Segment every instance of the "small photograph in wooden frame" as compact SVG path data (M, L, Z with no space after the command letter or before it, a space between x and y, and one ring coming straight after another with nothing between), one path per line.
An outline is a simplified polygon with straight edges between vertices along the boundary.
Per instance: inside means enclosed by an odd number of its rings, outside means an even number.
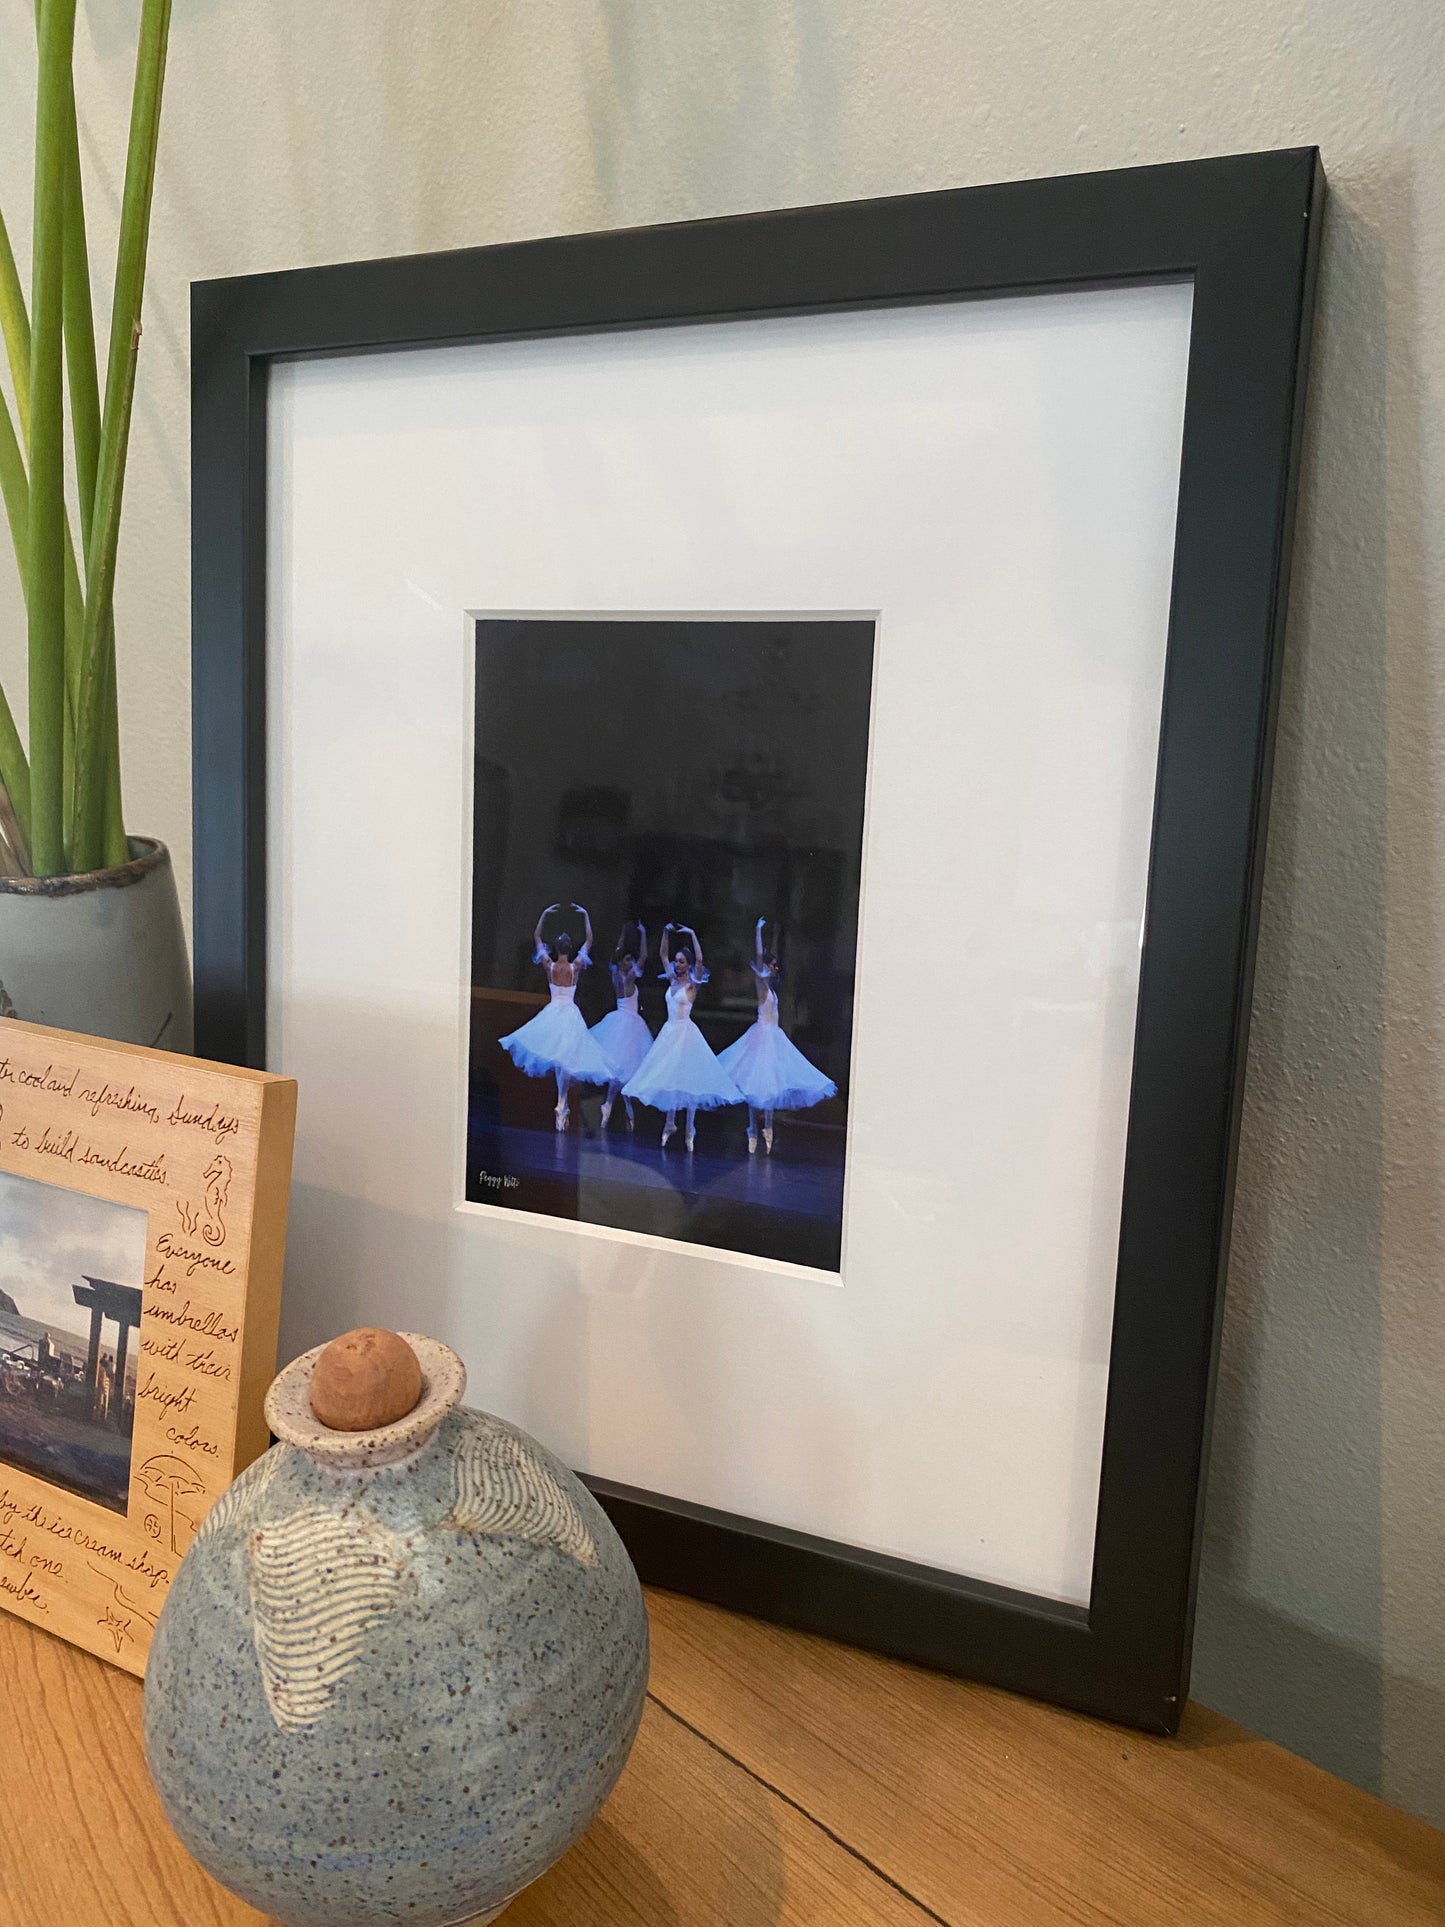
M170 1579L211 1503L268 1442L261 1400L274 1365L296 1100L294 1080L0 1019L0 1606L139 1675Z

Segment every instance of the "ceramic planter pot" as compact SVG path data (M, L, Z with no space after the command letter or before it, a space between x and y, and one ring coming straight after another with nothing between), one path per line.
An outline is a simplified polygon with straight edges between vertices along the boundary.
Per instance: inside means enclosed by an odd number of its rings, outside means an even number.
M173 869L167 848L155 840L132 838L132 859L123 866L75 876L0 880L0 1012L32 1022L136 1044L189 1053L193 1040L191 976Z
M423 1367L422 1400L406 1418L368 1433L330 1431L309 1410L310 1375L321 1348L296 1361L274 1382L265 1410L280 1443L239 1478L207 1515L173 1582L150 1649L145 1688L146 1759L168 1817L185 1845L215 1877L271 1918L294 1927L429 1927L490 1919L566 1850L596 1815L626 1761L641 1715L649 1662L646 1617L637 1577L608 1519L574 1475L513 1425L459 1406L465 1370L448 1347L406 1334Z

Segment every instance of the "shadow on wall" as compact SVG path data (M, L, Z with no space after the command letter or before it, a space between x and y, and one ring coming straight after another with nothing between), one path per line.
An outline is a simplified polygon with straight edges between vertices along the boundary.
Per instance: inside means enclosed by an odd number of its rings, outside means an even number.
M1229 1296L1225 1316L1197 1628L1193 1696L1399 1804L1445 1823L1445 1622L1430 1575L1445 1570L1445 1452L1431 1380L1441 1353L1441 1005L1431 653L1426 592L1420 424L1427 403L1418 363L1413 182L1403 172L1335 183L1326 232L1259 954Z
M1227 1659L1229 1697L1238 1706L1234 1716L1261 1725L1260 1707L1271 1714L1270 1736L1296 1753L1434 1821L1439 1820L1439 1782L1430 1785L1420 1762L1438 1761L1445 1724L1445 1691L1382 1665L1354 1647L1216 1586L1210 1602L1211 1645ZM1229 1714L1225 1693L1205 1691L1198 1663L1192 1697ZM1398 1707L1409 1707L1409 1719L1395 1717Z
M713 206L732 208L784 205L791 197L787 183L818 175L822 156L838 153L841 117L833 39L837 24L825 0L752 0L697 13L687 36L674 33L675 0L641 0L641 4L600 9L597 27L579 28L578 57L591 136L587 149L601 203L610 210L636 202L636 181L671 181L673 212L658 211L653 218L674 220L694 213L700 188ZM696 97L696 112L677 111L692 96ZM707 39L716 41L716 58L708 58Z

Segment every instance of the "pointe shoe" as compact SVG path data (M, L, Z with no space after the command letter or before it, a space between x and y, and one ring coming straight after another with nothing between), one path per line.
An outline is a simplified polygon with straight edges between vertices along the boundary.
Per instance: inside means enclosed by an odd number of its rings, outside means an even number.
M750 1156L756 1154L758 1146L758 1140L755 1133L749 1133L747 1139L747 1149Z
M664 1127L661 1138L661 1147L665 1148L671 1137L675 1134L676 1126L671 1127Z
M695 1134L689 1133L686 1139L686 1148L689 1153L693 1152L695 1145Z
M626 1114L626 1129L632 1133L635 1129L635 1119L633 1113L629 1110Z
M763 1132L763 1137L766 1154L771 1155L773 1148L773 1130L765 1128Z
M611 1101L605 1101L600 1111L600 1124L602 1131L606 1130L613 1107Z
M555 1132L564 1134L569 1128L569 1117L568 1108L563 1104L559 1104L554 1111L555 1125Z

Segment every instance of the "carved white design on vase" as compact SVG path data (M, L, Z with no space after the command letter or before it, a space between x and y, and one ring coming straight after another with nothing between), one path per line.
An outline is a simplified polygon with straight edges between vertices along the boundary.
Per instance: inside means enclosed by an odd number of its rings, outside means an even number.
M410 1585L411 1575L400 1538L365 1513L337 1516L311 1506L252 1530L249 1540L249 1586L255 1644L268 1705L278 1727L288 1732L316 1725L327 1710L338 1687L355 1664L371 1629L397 1604Z
M288 1445L278 1444L238 1475L207 1511L196 1533L196 1539L209 1538L237 1520L247 1521L254 1513L284 1461L294 1449Z
M452 1461L453 1502L446 1526L479 1537L515 1537L528 1544L551 1547L587 1568L597 1566L596 1546L576 1505L544 1464L504 1428L468 1414L469 1422L458 1439Z

